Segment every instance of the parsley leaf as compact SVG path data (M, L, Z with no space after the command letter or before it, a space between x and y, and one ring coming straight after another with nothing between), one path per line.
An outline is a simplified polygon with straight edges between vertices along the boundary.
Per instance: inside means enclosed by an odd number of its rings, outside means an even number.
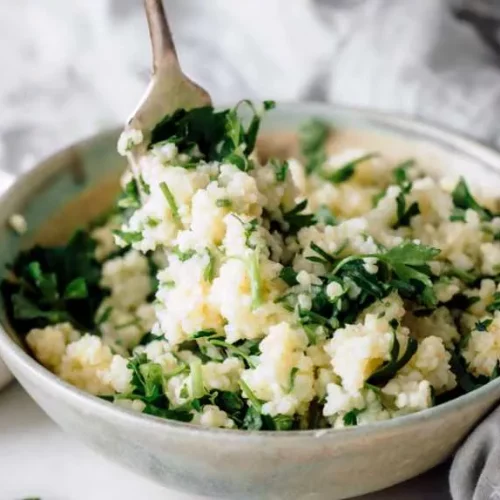
M107 292L100 287L101 265L94 259L95 243L88 234L82 231L77 231L66 246L46 248L38 246L20 253L11 267L11 277L2 281L2 290L8 314L15 328L22 333L33 328L42 328L48 325L66 321L70 322L78 330L99 333L95 319L99 307Z
M139 190L135 179L131 179L125 186L118 200L117 204L119 208L128 209L130 208L135 209L140 208L141 205L140 200Z
M88 291L85 280L82 276L71 281L66 287L64 293L64 299L85 299L88 295Z
M452 220L464 220L464 210L471 209L477 212L483 221L490 221L494 215L490 210L480 205L474 198L470 192L464 179L460 177L460 180L453 191L452 196L453 202L456 209L452 214L450 218Z
M209 259L209 261L207 265L204 270L204 275L203 273L204 280L210 283L212 282L215 276L215 267L216 263L214 254L207 247L207 252Z
M356 167L361 163L379 155L376 153L369 153L351 161L342 166L331 173L323 173L322 176L327 180L335 184L339 184L347 181L354 175Z
M113 233L117 237L125 242L125 244L129 245L142 241L143 237L142 233L140 232L133 232L118 230L114 230Z
M301 213L307 208L307 200L303 200L303 201L299 203L291 210L283 214L283 219L288 225L288 229L287 233L290 235L294 235L298 233L303 227L307 227L315 224L316 220L314 214L309 214Z
M187 110L181 109L162 119L153 129L151 135L150 148L156 144L166 141L174 142L180 152L189 153L196 148L206 161L223 161L232 163L242 170L248 170L250 165L248 157L254 150L263 112L274 108L274 101L264 101L262 112L256 110L251 101L245 100L233 108L220 111L215 111L213 107L209 106ZM252 114L249 125L245 128L241 119L238 114L238 108L244 104L248 105Z
M361 409L355 408L344 414L343 418L343 422L345 426L356 426L358 423L357 416L364 411L365 411L365 408Z
M395 182L399 185L403 185L409 183L407 170L416 164L414 159L409 159L404 161L396 166L393 171L393 175Z
M494 292L492 302L486 307L486 311L492 313L500 310L500 292Z
M401 186L401 190L396 198L397 212L397 220L393 227L395 229L404 226L408 226L412 217L416 215L420 214L420 210L419 206L417 202L413 202L407 209L406 204L406 195L411 189L411 183Z
M299 371L299 368L297 367L293 367L291 370L289 380L288 393L290 393L294 390L295 384L295 379Z
M311 120L303 124L299 132L300 150L306 161L305 165L306 173L310 174L320 169L326 158L325 146L330 132L329 125L324 121L317 119L311 119Z
M407 364L416 352L418 347L418 343L415 339L408 337L406 350L400 358L400 345L395 331L392 332L393 338L393 342L390 355L390 361L386 363L376 370L368 379L368 383L372 385L382 384L394 377L399 370Z
M289 168L289 164L288 161L281 161L274 158L270 160L270 163L273 168L275 173L275 177L277 182L284 182L286 179Z
M294 286L298 284L297 278L297 274L291 266L285 266L281 269L279 277L283 280L290 287Z

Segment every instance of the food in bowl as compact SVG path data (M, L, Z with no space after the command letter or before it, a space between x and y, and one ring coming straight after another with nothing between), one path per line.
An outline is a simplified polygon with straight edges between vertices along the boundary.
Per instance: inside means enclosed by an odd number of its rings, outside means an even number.
M330 127L318 120L310 120L301 131L301 159L260 158L254 151L261 111L254 110L248 126L234 109L219 111L207 108L178 112L164 119L152 132L128 130L120 137L119 151L133 159L136 178L126 172L117 208L74 236L64 248L34 248L19 255L2 286L12 321L38 361L69 383L124 407L161 417L208 426L257 430L282 430L356 426L420 411L487 383L499 374L500 344L500 294L497 289L500 260L498 201L472 192L463 179L452 182L427 176L411 158L394 165L375 151L347 150L333 157L326 154ZM273 103L265 102L262 112L271 109Z

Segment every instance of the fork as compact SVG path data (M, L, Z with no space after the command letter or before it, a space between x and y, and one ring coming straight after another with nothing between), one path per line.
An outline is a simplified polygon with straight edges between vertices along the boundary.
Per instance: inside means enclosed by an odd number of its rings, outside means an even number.
M132 115L128 121L128 127L137 128L147 133L165 116L181 108L186 109L211 105L211 99L208 93L200 86L187 77L182 71L163 5L161 0L144 0L145 9L150 36L153 60L153 73L149 86Z

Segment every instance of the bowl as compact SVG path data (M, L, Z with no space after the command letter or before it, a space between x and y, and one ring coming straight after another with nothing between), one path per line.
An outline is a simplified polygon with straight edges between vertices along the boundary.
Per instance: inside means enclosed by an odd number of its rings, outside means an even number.
M6 386L12 379L12 376L4 362L0 358L0 390ZM0 171L0 195L12 184L14 180L12 175L4 172Z
M424 472L449 457L474 425L500 398L500 378L475 391L431 409L395 419L343 430L320 430L264 433L235 430L209 429L134 413L87 394L65 383L35 361L11 327L5 315L4 305L0 303L0 354L25 389L56 423L104 456L167 487L217 498L267 498L336 499L347 498L384 488ZM75 228L84 224L110 206L117 192L117 179L124 166L123 160L115 153L117 131L103 133L73 146L48 159L15 183L0 201L0 268L12 261L20 249L35 242L53 244L66 239ZM466 175L490 190L500 188L500 155L473 141L418 122L376 112L316 104L281 104L266 117L259 146L263 155L273 153L285 155L296 149L293 132L309 117L316 116L331 122L337 130L331 148L353 147L379 150L395 160L415 157L424 169L444 175ZM21 238L8 230L7 221L12 213L22 213L28 221L29 232Z

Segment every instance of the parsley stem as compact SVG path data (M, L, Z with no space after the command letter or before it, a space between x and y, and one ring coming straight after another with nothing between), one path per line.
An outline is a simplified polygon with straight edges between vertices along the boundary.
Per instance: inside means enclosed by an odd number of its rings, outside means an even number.
M257 248L252 254L249 260L248 267L248 272L250 280L252 301L252 309L256 309L258 307L262 304L262 286L260 272L259 251Z
M333 275L334 275L346 264L353 261L357 260L361 260L365 258L366 257L372 256L378 258L378 256L376 255L352 255L347 257L346 257L339 262L335 267L331 273Z
M166 182L160 183L160 188L169 205L175 223L179 226L181 225L181 221L176 202L174 197Z
M191 380L191 393L193 399L198 399L204 396L205 392L203 382L202 368L202 364L201 359L197 358L192 360L190 364Z
M209 339L210 343L216 346L222 347L230 351L235 355L241 357L248 365L252 369L256 368L255 364L251 361L250 357L237 347L222 340L218 339Z
M262 409L262 404L250 388L242 378L239 382L242 391L247 398L251 403L254 408L260 413Z

